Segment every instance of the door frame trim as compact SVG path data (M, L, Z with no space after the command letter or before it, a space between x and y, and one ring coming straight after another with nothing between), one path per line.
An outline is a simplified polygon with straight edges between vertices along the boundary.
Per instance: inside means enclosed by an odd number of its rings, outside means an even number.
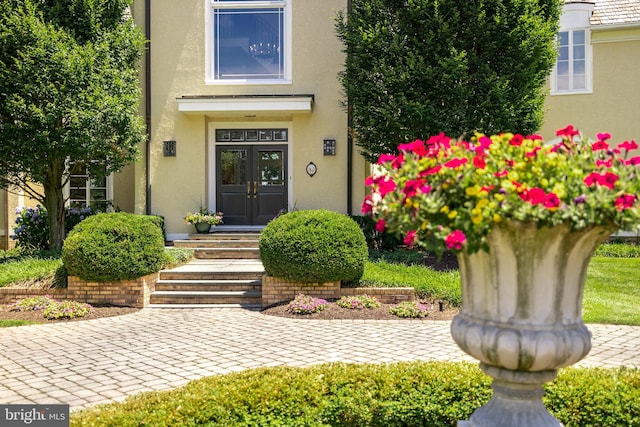
M210 210L217 211L216 206L217 193L216 182L216 146L233 145L246 145L250 146L257 145L269 145L258 142L252 142L240 143L236 142L220 143L215 143L215 132L216 128L227 129L280 128L287 129L288 135L288 141L284 142L280 141L274 141L274 145L282 145L286 146L287 154L286 176L287 188L287 203L289 208L294 207L293 198L294 183L293 176L293 123L290 121L266 121L262 122L244 121L209 121L207 124L206 141L206 187L205 192L208 200L205 203Z

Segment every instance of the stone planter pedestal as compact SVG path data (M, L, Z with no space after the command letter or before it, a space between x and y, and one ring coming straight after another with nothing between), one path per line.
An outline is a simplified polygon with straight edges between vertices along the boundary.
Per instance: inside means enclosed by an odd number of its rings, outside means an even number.
M587 268L594 249L612 233L614 229L600 226L572 232L567 225L540 228L534 223L503 221L489 235L489 252L480 251L471 255L464 253L458 255L462 286L462 309L453 321L451 328L453 338L462 350L479 360L482 371L493 378L493 396L487 404L474 412L469 421L460 421L458 427L557 427L561 425L542 404L543 384L556 378L558 369L576 363L587 355L591 347L591 336L582 320L582 297Z

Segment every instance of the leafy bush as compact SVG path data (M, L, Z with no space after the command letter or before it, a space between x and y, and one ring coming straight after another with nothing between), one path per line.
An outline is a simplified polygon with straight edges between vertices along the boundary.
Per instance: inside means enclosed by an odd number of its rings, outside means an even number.
M431 309L429 305L421 303L417 301L406 301L393 306L390 309L390 313L399 317L406 318L422 318L426 317Z
M355 296L344 296L337 300L336 303L338 306L349 309L368 309L375 308L380 306L380 304L376 298L372 296L364 295L357 295Z
M33 251L44 250L49 250L49 230L48 213L44 207L38 205L34 208L18 208L17 213L15 233L12 238L18 241L17 246ZM88 206L84 208L71 208L65 210L65 232L68 233L79 223L86 218L101 212Z
M69 274L80 277L84 280L103 282L133 279L160 270L164 259L164 242L161 229L147 216L124 213L119 212L95 215L78 224L65 240L62 253L62 260Z
M259 241L261 260L268 275L285 278L302 283L323 283L341 280L346 282L356 281L362 276L368 255L367 245L363 233L356 223L346 215L325 210L301 210L287 213L271 221L263 230Z
M194 257L194 253L193 249L185 248L179 248L173 247L171 248L165 248L163 265L162 268L171 268L188 262Z
M640 245L634 245L622 243L603 243L596 249L595 256L600 257L630 258L640 258Z
M55 302L51 297L47 296L39 296L33 297L25 298L14 303L9 306L8 309L10 311L32 311L43 310L49 305Z
M355 215L351 217L359 226L362 230L370 250L383 251L391 250L396 248L403 243L401 238L385 231L381 232L377 231L375 226L375 222L371 216L366 215Z
M288 311L295 314L311 314L323 310L327 307L328 303L326 300L309 296L302 294L298 294L288 305Z
M404 362L389 364L350 364L338 363L318 365L306 368L282 367L253 369L226 375L218 375L194 381L181 388L169 391L139 394L121 403L94 407L71 414L71 426L184 426L207 425L242 426L386 426L411 426L452 427L459 420L468 419L473 411L487 402L491 395L490 378L482 373L476 364L444 362ZM573 368L561 370L555 381L545 386L544 402L553 414L566 426L579 427L595 426L604 427L637 426L640 422L640 370L624 369L592 369Z

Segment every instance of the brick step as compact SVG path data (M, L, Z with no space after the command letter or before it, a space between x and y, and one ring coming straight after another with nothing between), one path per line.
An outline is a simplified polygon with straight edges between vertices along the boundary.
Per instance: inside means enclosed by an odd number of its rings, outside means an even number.
M260 246L258 240L244 239L239 240L235 239L215 239L211 238L205 240L203 239L177 240L173 242L174 246L175 247L196 249L205 248L251 248L256 249Z
M196 280L186 279L184 280L157 280L155 288L156 292L161 291L261 291L261 279L251 280Z
M156 291L151 294L150 304L262 304L262 295L260 291L231 291L225 292L203 291L194 291L190 292L184 291Z
M199 247L194 249L194 257L197 259L260 259L260 252L258 248L203 248Z

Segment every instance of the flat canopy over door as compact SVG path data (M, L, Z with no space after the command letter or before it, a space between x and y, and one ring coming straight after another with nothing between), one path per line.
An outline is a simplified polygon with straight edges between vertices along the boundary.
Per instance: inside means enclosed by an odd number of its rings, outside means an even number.
M287 206L287 145L225 145L216 147L216 205L218 210L224 212L224 225L265 225Z

